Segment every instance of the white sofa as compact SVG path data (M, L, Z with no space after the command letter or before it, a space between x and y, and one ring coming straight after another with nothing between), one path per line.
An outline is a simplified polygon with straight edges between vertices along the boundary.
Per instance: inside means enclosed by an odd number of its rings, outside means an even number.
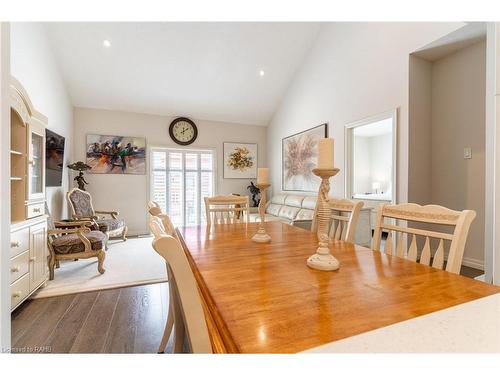
M316 204L317 196L313 195L302 195L281 193L273 196L266 206L266 214L265 221L278 221L293 225L295 221L312 221ZM250 216L250 222L256 222L260 221L259 214L253 212Z
M281 193L283 194L274 195L268 204L267 202L265 220L268 221L278 221L310 230L314 214L317 198L315 195L302 195ZM368 207L362 207L359 217L354 238L354 243L370 248L372 234L371 225L371 216L372 208ZM250 222L259 222L260 218L258 213L251 213L249 216Z

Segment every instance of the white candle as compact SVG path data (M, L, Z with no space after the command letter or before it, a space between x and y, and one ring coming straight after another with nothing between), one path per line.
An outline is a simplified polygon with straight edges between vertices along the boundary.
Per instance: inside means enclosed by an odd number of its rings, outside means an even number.
M334 169L334 139L330 138L324 138L319 140L318 147L318 161L317 168L322 169Z
M269 184L269 168L258 168L257 183L258 184Z

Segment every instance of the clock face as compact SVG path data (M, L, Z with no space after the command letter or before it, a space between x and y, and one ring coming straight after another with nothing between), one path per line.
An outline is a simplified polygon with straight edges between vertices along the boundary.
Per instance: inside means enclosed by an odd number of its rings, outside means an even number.
M197 128L193 121L186 118L176 118L171 124L169 128L169 133L171 137L177 144L184 145L188 145L194 142L197 136Z

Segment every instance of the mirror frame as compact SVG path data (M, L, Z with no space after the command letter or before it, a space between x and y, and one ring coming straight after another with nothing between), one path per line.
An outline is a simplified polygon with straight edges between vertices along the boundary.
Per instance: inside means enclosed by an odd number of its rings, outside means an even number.
M345 197L348 199L352 199L353 174L350 167L353 163L353 138L354 129L358 127L367 125L374 122L380 121L385 119L392 118L392 187L392 203L395 204L398 202L397 197L398 184L397 183L397 162L398 118L399 108L395 108L395 109L377 114L345 125L345 163L344 167L345 173Z

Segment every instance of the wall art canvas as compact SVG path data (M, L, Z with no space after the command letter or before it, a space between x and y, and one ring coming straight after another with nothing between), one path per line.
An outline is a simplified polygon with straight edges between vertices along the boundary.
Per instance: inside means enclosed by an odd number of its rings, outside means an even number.
M317 166L318 148L318 143L320 138L326 138L328 133L327 124L323 124L282 139L282 190L289 191L317 192L321 181L319 177L315 176L311 171Z
M92 167L88 172L99 174L146 174L146 138L108 135L87 135L87 150L86 163Z
M239 178L250 179L255 179L257 176L257 144L251 143L237 143L223 142L224 165L223 174L225 179L235 179Z

